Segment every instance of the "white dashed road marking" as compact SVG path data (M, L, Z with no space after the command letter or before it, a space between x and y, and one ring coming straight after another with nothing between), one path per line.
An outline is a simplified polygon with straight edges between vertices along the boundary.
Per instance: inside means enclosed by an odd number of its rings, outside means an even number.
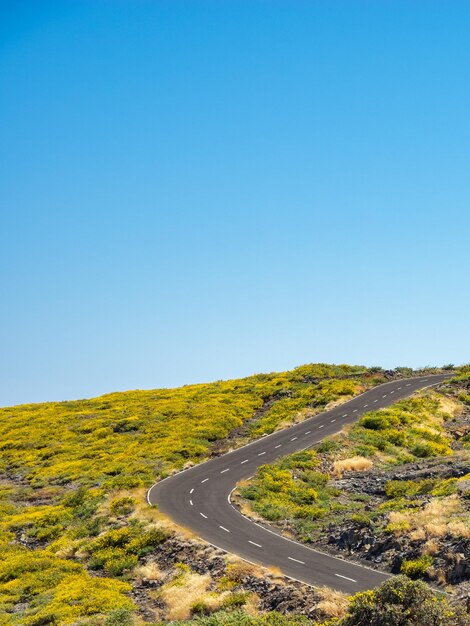
M207 519L207 516L201 512L200 511L200 515L204 518Z
M305 435L307 435L311 433L310 429L309 431L307 431L306 430Z
M193 506L193 502L190 498L189 502L191 506Z
M339 574L335 574L336 576L356 583L358 581L353 579Z
M226 528L220 525L219 527L226 532L229 533L230 531Z
M192 488L189 493L192 494L194 492L194 488Z
M225 469L220 472L221 474L229 471L229 468L227 468Z
M297 440L297 437L294 437L290 440L293 441Z
M250 540L248 540L249 543L257 547L262 548L262 546L261 545Z
M275 446L276 449L282 446L282 444L279 444Z
M210 479L208 478L206 478L202 480L201 483L201 484L204 483Z
M332 418L331 423L333 423L337 420L335 419L333 419Z
M258 456L261 456L267 453L263 451L264 452L259 453Z
M292 557L288 557L288 559L304 565L305 565L305 563L299 560Z
M249 459L246 459L240 463L243 464L249 461L247 460Z

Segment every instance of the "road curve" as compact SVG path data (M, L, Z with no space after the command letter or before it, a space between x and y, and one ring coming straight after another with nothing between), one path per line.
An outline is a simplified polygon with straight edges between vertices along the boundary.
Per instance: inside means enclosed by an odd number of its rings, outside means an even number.
M273 462L280 457L311 447L325 437L340 431L344 425L354 422L367 411L383 408L412 395L415 391L440 383L452 374L423 376L386 383L371 389L343 404L290 427L258 439L242 447L169 477L152 486L146 495L150 505L157 504L161 511L214 546L256 564L279 567L285 575L310 585L326 585L350 594L376 586L388 578L388 574L336 557L323 553L281 536L275 529L257 524L243 516L231 503L230 495L238 482L252 476L260 465Z

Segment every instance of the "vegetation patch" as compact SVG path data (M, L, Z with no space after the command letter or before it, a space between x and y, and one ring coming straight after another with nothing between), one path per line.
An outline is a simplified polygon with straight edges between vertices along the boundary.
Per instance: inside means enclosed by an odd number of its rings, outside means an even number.
M261 467L253 479L240 487L235 499L247 514L253 513L277 525L282 530L302 541L321 545L322 549L345 549L354 557L360 556L387 565L393 571L444 582L458 583L470 576L470 563L465 565L451 554L453 549L459 554L468 554L470 549L470 502L468 497L470 481L470 458L465 451L465 404L461 400L470 382L466 373L442 385L438 391L428 390L381 410L367 413L340 434L325 440L313 450L286 457L271 465ZM399 558L398 552L407 556Z
M160 478L209 456L216 442L226 441L226 448L244 441L228 437L244 428L245 439L273 430L382 381L383 374L360 367L313 364L289 372L257 375L242 379L168 389L107 394L96 399L26 405L0 409L0 559L10 578L0 579L0 624L23 625L38 624L72 624L81 616L106 614L115 609L112 620L129 620L136 610L134 589L145 568L147 555L166 542L172 534L142 501L142 490ZM232 606L241 606L241 595L225 600Z

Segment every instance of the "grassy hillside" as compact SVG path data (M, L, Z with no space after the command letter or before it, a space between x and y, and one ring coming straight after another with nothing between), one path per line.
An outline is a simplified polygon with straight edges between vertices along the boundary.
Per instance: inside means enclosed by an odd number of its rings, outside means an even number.
M297 539L327 549L339 550L353 558L366 558L374 564L415 577L421 577L443 584L457 584L470 580L470 373L463 372L451 381L384 409L367 413L340 434L327 439L311 450L288 456L271 465L262 466L253 479L241 487L239 504L245 513L266 519Z
M152 520L143 504L143 488L189 462L199 462L217 449L222 450L321 410L329 403L344 399L384 380L382 371L369 371L362 367L320 365L302 366L290 372L251 376L244 379L189 386L171 390L136 391L110 394L90 400L18 406L0 410L0 624L30 626L48 624L71 624L82 616L106 614L113 610L137 611L135 587L139 567L147 555L168 541L168 532Z

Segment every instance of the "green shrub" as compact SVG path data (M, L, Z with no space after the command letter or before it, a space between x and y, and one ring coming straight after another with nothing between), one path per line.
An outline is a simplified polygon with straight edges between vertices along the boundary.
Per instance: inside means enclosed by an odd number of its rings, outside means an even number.
M202 600L198 600L191 605L191 614L194 615L209 615L211 611L210 610L207 604L207 603Z
M442 452L436 445L430 442L420 442L414 446L411 450L412 454L416 457L421 458L427 458L435 456L439 456Z
M403 576L398 576L386 581L376 589L356 594L351 600L347 616L339 622L341 626L470 626L470 617L463 608L459 608L443 597L437 597L427 585L420 581L413 581Z
M434 559L428 555L424 555L414 560L404 560L401 565L400 572L411 578L418 578L424 576L432 564Z
M331 439L326 439L319 444L315 450L319 453L330 453L335 452L341 449L341 447L339 443L338 442Z
M403 497L412 496L416 495L419 491L420 487L419 483L409 480L393 480L388 482L385 486L385 491L386 495L390 498L398 498Z
M449 496L457 492L458 479L454 478L450 478L439 483L432 489L431 494L432 496L437 497Z
M356 513L358 514L353 514L351 517L351 521L358 525L365 527L366 526L370 526L371 524L371 520L370 516L365 513Z
M135 499L130 497L124 497L120 498L115 498L110 502L109 509L112 514L115 515L121 516L130 514L133 510L135 505Z
M238 608L246 604L247 601L251 594L247 592L235 592L231 594L223 601L222 606L223 609L231 609Z
M126 608L122 608L111 611L106 617L103 626L134 626L135 622L133 616L133 611Z

